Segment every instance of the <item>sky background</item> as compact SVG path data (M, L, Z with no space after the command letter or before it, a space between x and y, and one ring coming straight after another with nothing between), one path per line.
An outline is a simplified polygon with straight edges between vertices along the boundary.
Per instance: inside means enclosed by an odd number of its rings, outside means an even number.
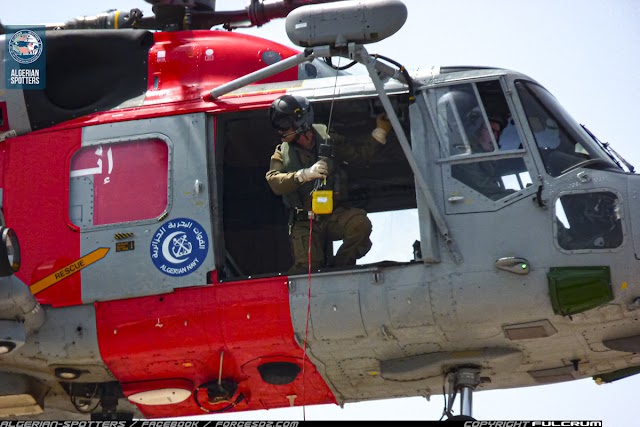
M522 72L545 86L577 121L587 126L601 140L612 144L613 148L634 165L640 168L640 150L637 132L640 96L640 0L545 0L527 1L505 0L404 0L410 16L403 28L387 40L368 46L368 51L390 57L410 70L425 69L435 65L477 65L502 67ZM474 418L482 419L602 419L605 426L637 426L637 391L640 387L640 375L599 387L590 379L555 385L473 393ZM214 419L297 420L432 420L441 418L444 400L440 395L431 397L431 403L421 397L346 404L344 409L334 405L217 415ZM151 14L150 5L141 0L58 0L33 0L27 3L0 0L0 19L3 24L33 24L63 22L80 15L91 15L113 8L125 11L135 7L140 8L147 16ZM276 20L260 28L242 31L292 46L285 33L283 20ZM374 229L389 233L403 226L403 219L387 219L374 224ZM249 2L240 0L218 0L218 10L241 9Z

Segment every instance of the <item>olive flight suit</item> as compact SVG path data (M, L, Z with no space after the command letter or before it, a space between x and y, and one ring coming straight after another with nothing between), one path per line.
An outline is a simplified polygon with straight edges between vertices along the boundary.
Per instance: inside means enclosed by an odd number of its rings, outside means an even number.
M294 143L284 142L278 145L270 161L270 169L266 175L267 182L274 193L283 196L284 202L291 212L290 221L290 237L294 263L289 273L305 273L309 267L309 230L310 220L308 214L312 208L312 193L316 180L300 184L295 178L295 172L303 168L308 168L318 161L318 146L331 138L334 150L334 158L329 160L329 174L326 189L334 190L334 207L332 215L317 215L313 222L311 241L311 268L315 270L326 266L326 251L332 251L332 241L343 239L343 243L337 252L332 266L348 266L353 265L370 250L372 244L369 238L372 230L372 225L364 210L350 207L346 204L346 176L339 166L344 162L364 166L382 145L372 138L359 145L348 144L341 135L335 134L328 135L326 126L315 124L311 129L314 135L314 148L309 151Z

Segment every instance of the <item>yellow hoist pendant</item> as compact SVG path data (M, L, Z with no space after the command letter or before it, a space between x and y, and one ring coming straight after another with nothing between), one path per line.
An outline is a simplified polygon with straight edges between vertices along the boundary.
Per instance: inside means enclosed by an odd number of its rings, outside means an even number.
M331 214L333 210L333 190L317 190L312 193L312 212L315 214Z

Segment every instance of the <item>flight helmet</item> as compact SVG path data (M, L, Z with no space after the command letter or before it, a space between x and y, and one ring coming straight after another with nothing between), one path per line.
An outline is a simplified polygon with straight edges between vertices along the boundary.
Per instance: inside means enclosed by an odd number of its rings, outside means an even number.
M286 130L292 128L298 133L304 132L311 128L314 121L314 115L312 107L309 101L305 97L293 95L284 95L274 100L270 108L269 113L270 119L273 127L278 130Z

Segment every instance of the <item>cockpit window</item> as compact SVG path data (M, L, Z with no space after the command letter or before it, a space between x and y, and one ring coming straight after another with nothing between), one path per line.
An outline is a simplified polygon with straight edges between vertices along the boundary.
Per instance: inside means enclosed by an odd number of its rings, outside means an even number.
M530 82L518 81L516 85L529 125L534 137L546 170L551 176L556 177L584 164L594 167L616 167L615 165L559 104L553 96L543 88Z
M510 108L499 80L498 79L446 86L427 91L427 96L437 129L440 145L441 157L448 160L451 177L469 188L491 200L498 200L523 189L531 183L530 175L523 159L524 153L520 137L512 117ZM510 151L515 153L506 156ZM478 159L470 162L470 158Z
M613 249L622 245L623 235L621 213L622 211L618 197L613 192L582 192L562 195L555 203L557 242L562 249L570 251L581 250Z
M492 80L483 82L460 84L437 88L428 92L428 96L437 120L437 125L440 136L443 157L484 153L520 149L522 145L511 115L503 90L498 80Z

